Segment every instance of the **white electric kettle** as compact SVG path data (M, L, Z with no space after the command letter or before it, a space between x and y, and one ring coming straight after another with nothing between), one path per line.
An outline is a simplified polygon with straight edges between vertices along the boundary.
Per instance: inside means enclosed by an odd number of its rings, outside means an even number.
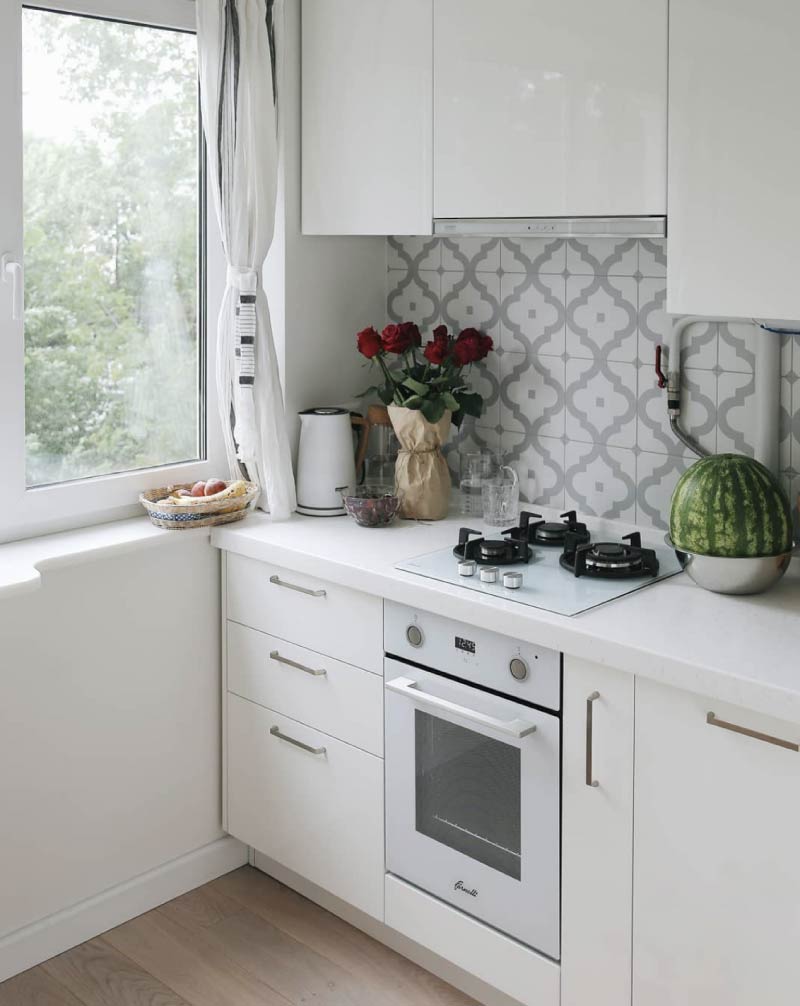
M345 514L341 493L347 494L356 484L356 474L351 414L344 408L327 407L309 409L299 413L301 425L298 453L297 478L297 513L313 516L339 516Z

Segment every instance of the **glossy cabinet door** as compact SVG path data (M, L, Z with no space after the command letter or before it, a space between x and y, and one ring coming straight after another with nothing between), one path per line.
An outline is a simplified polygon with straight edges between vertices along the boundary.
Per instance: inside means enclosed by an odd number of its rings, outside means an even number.
M667 0L491 0L434 0L434 214L435 218L612 215L662 215L666 212Z
M800 984L800 881L800 752L774 743L798 744L800 725L784 722L648 681L636 679L633 1002L638 1006L796 1006ZM760 734L755 737L740 733L742 729Z
M797 59L800 36L800 4L783 0L725 0L670 0L670 46L669 265L666 307L671 313L800 320L800 253L797 248L800 231L800 104L798 100Z
M631 906L633 801L634 676L573 657L564 656L563 735L562 896L561 1006L585 1006L590 1003L624 1006L631 1003Z
M302 230L311 235L430 234L432 227L432 0L302 0Z

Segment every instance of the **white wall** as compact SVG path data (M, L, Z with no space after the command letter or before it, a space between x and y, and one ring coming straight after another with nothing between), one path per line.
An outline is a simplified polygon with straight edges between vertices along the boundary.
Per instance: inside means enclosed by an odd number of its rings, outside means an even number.
M307 407L344 403L372 382L356 350L355 333L370 323L382 328L385 321L386 243L383 237L306 237L301 232L301 87L300 0L283 0L278 4L279 92L281 165L275 238L264 275L273 323L275 341L283 379L286 409L292 443L296 447L299 425L295 413ZM380 157L382 151L364 150L364 157Z
M8 934L214 842L222 836L220 800L220 702L219 553L195 532L177 532L157 548L46 572L40 590L0 601L0 972ZM5 953L7 971L15 960Z

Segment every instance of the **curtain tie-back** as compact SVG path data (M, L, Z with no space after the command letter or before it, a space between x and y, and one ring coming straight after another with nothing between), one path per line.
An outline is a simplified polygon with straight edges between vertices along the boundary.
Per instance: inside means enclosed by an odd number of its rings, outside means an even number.
M227 270L227 285L240 292L254 294L256 293L259 275L257 270L247 267L240 267L228 265Z

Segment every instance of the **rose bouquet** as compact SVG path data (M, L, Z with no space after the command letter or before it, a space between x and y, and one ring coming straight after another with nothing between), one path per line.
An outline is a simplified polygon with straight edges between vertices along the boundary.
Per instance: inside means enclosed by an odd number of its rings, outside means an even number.
M381 369L382 383L369 389L376 392L383 403L420 411L430 423L438 423L447 410L451 412L453 424L458 428L466 415L478 417L482 414L483 402L481 395L470 390L466 376L471 365L484 359L493 348L493 339L473 328L467 328L454 338L443 324L433 330L432 339L423 346L419 326L410 322L386 325L381 334L372 326L357 333L357 346L361 354Z

